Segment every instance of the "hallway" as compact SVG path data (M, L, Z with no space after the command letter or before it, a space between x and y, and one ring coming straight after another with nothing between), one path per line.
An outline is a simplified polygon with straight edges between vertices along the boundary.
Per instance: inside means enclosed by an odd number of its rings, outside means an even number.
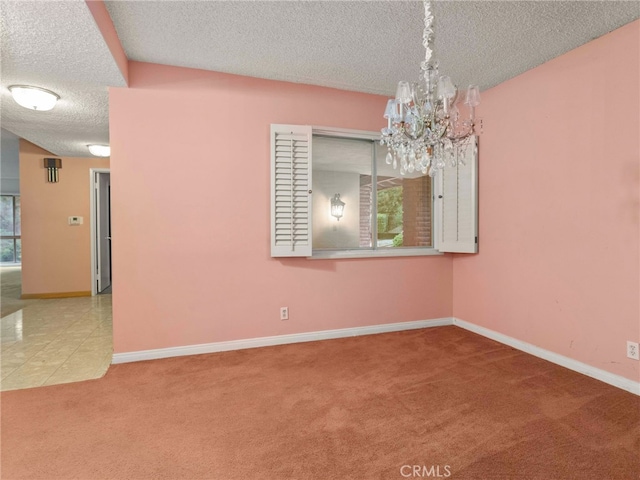
M20 300L20 276L15 267L1 267L0 274L2 278L1 354L0 371L2 391L56 384L99 378L106 373L112 358L112 320L111 295L58 299Z

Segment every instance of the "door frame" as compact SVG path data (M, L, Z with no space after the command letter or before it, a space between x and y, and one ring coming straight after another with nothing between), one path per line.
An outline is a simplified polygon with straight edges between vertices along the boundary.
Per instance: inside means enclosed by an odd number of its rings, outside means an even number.
M90 168L89 174L90 176L90 213L91 257L90 261L91 269L91 280L92 284L91 291L92 296L98 295L97 288L97 247L96 243L97 231L96 204L95 193L97 185L95 181L95 173L111 173L109 168Z

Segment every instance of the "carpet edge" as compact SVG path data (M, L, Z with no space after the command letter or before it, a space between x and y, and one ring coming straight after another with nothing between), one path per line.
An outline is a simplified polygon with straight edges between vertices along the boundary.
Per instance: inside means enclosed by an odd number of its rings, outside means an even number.
M453 317L453 325L472 332L527 353L551 362L568 369L585 375L636 395L640 396L640 383L598 368L559 354L528 343L484 327Z
M112 364L116 364L181 356L203 354L289 344L376 334L453 325L453 317L443 317L443 318L357 327L274 336L217 342L210 343L121 353L114 353Z

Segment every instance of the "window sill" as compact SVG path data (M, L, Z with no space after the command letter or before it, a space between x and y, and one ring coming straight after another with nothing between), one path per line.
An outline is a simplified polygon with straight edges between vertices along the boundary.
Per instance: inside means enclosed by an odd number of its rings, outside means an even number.
M314 250L311 257L306 257L312 260L333 259L331 260L340 259L373 258L379 258L417 256L426 256L443 255L443 253L433 248L395 248L397 249L359 250Z

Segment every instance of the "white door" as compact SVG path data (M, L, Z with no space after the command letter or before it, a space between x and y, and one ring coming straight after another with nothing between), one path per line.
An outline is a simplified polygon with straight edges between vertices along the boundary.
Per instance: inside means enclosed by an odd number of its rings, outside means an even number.
M95 181L96 189L96 240L97 290L100 294L111 285L111 243L110 220L110 173L96 172L96 177Z

